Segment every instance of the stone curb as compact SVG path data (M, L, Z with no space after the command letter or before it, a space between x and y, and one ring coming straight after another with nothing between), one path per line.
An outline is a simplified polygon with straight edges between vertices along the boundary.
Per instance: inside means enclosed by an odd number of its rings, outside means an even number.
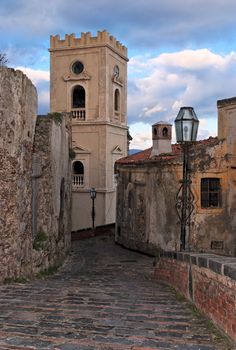
M160 257L165 258L186 262L201 267L207 268L218 274L229 277L236 281L236 258L217 255L216 254L196 253L177 252L161 251L160 253Z

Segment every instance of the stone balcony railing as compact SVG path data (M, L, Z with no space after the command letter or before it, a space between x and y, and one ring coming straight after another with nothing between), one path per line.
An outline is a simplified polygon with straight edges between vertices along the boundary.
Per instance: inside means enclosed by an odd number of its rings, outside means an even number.
M84 121L86 117L86 112L85 108L75 108L71 110L73 120L80 121Z
M76 175L78 174L72 176L72 189L76 189L80 188L84 186L84 175Z

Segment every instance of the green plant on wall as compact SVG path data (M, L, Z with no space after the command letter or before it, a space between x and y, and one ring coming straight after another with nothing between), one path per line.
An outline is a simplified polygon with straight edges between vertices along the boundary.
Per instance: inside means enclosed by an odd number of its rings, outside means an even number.
M75 151L71 148L69 148L69 158L72 160L74 160L76 156L76 155Z
M47 241L47 236L45 232L41 229L41 231L40 229L35 237L33 244L33 249L37 250L40 251L38 250L43 250L45 248Z
M50 266L49 268L41 270L38 272L37 277L41 278L45 278L49 276L53 275L58 271L59 267L58 265L53 265L55 266Z
M12 278L8 277L4 279L4 284L8 284L17 283L24 284L28 282L28 279L22 276L18 276L20 277Z
M62 114L58 112L53 112L55 113L48 113L48 116L53 119L56 125L60 125L62 122Z

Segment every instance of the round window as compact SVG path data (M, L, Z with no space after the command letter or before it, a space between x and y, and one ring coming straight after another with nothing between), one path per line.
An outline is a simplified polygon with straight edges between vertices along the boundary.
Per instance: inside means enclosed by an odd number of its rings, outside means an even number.
M84 66L82 62L78 61L74 62L72 66L72 70L74 74L79 74L84 70Z

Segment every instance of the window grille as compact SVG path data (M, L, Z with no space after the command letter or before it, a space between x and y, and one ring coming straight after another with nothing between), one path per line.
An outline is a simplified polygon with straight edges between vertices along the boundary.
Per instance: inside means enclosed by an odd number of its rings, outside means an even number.
M220 179L218 178L204 178L202 179L201 180L201 207L204 208L217 208L221 206L221 192Z

